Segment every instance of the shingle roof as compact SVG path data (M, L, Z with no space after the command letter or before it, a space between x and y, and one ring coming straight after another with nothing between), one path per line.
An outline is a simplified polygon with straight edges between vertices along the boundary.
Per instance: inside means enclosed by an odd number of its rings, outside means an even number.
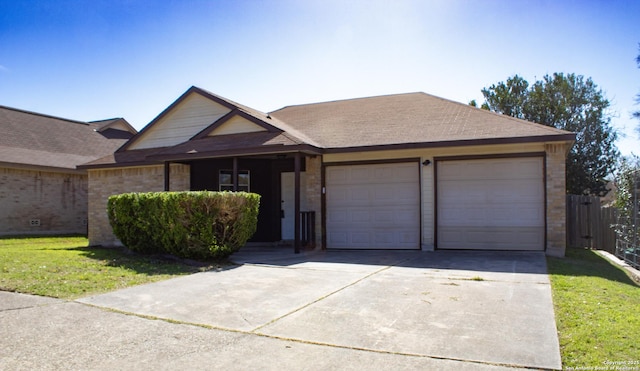
M289 106L270 113L272 117L286 123L317 141L321 147L329 149L407 144L440 144L469 141L493 140L523 138L541 139L554 136L573 135L568 132L498 114L427 94L419 92L412 93L362 98L293 106Z
M0 162L21 165L42 166L69 169L74 169L79 165L99 158L113 152L127 141L130 135L121 135L110 130L106 130L117 139L110 139L95 130L95 126L85 122L72 120L26 111L0 105Z
M363 150L379 148L446 146L478 144L559 141L571 141L576 137L572 133L494 113L456 102L419 92L291 106L266 114L196 87L191 87L114 155L105 157L87 164L86 167L98 167L137 163L195 159L200 158L300 150L315 153L326 151ZM157 148L152 151L128 150L128 146L191 93L197 93L229 108L231 112L227 115L239 114L269 129L265 132L234 134L209 137L209 133L224 120L226 116L213 123L189 140L174 146Z

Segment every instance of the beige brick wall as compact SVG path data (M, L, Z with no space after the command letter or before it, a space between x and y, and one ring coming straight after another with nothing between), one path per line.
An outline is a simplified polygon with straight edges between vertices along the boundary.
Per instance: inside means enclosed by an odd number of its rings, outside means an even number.
M80 173L62 173L24 169L0 168L0 235L33 234L55 234L78 233L85 234L87 230L87 175ZM41 225L31 225L31 220L38 220Z
M552 256L564 256L566 247L566 174L565 170L566 164L566 156L568 148L566 144L548 144L545 146L546 158L546 179L547 207L547 239L546 254Z
M152 166L110 169L97 169L88 171L89 192L88 203L89 207L88 222L88 230L89 244L108 246L121 244L113 234L106 211L108 197L112 195L131 192L155 192L164 190L164 169L163 165ZM190 190L190 169L188 165L176 164L171 164L170 175L170 191Z
M321 178L322 156L306 157L306 203L309 209L315 211L316 219L315 218L316 244L316 248L320 248L322 245L322 222L321 205L322 189Z

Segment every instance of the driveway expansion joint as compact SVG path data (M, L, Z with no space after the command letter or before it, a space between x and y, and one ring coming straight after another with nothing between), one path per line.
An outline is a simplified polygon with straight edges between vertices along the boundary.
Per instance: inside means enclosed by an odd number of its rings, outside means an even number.
M391 264L368 274L352 282L314 300L293 310L266 323L262 325L257 327L250 331L252 333L257 333L257 331L261 329L277 322L312 305L317 303L328 298L371 277L377 274L389 269L393 267Z
M263 325L256 329L250 331L227 328L205 324L176 320L148 315L129 312L97 306L91 304L74 301L68 301L75 303L94 308L124 315L132 316L151 321L161 321L176 325L200 327L209 330L213 330L272 339L282 341L286 341L295 343L349 350L381 354L428 359L449 361L488 366L505 367L524 370L534 370L551 371L552 369L519 365L515 364L501 363L432 355L404 352L375 349L363 347L352 346L300 339L291 337L286 337L257 332L257 329L267 326L268 324ZM391 266L387 266L360 279L335 292L338 292L382 271L391 268ZM49 303L44 305L37 305L29 308L41 307L49 305Z
M57 302L53 302L38 304L25 306L17 307L12 308L0 309L0 313L16 311L46 307L55 306L71 302L73 301L67 301L63 299L61 299L53 298L61 301Z

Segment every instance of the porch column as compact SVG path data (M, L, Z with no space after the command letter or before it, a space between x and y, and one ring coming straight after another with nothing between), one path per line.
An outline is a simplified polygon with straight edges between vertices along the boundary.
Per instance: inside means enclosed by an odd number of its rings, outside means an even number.
M294 158L294 169L295 173L294 180L294 190L295 188L294 197L294 253L300 253L300 243L301 245L300 236L300 194L301 196L300 188L301 156L299 152L296 152Z
M166 161L164 163L164 191L167 192L170 190L170 162Z
M238 159L237 157L233 157L233 168L232 172L233 172L232 176L233 192L238 191Z

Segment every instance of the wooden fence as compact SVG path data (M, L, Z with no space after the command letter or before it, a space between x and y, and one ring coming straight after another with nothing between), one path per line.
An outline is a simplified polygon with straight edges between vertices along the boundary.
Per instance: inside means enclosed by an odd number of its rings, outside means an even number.
M567 195L566 205L567 209L567 247L585 247L599 249L615 253L616 239L615 231L611 226L616 223L616 209L612 207L601 207L600 198L592 196Z

